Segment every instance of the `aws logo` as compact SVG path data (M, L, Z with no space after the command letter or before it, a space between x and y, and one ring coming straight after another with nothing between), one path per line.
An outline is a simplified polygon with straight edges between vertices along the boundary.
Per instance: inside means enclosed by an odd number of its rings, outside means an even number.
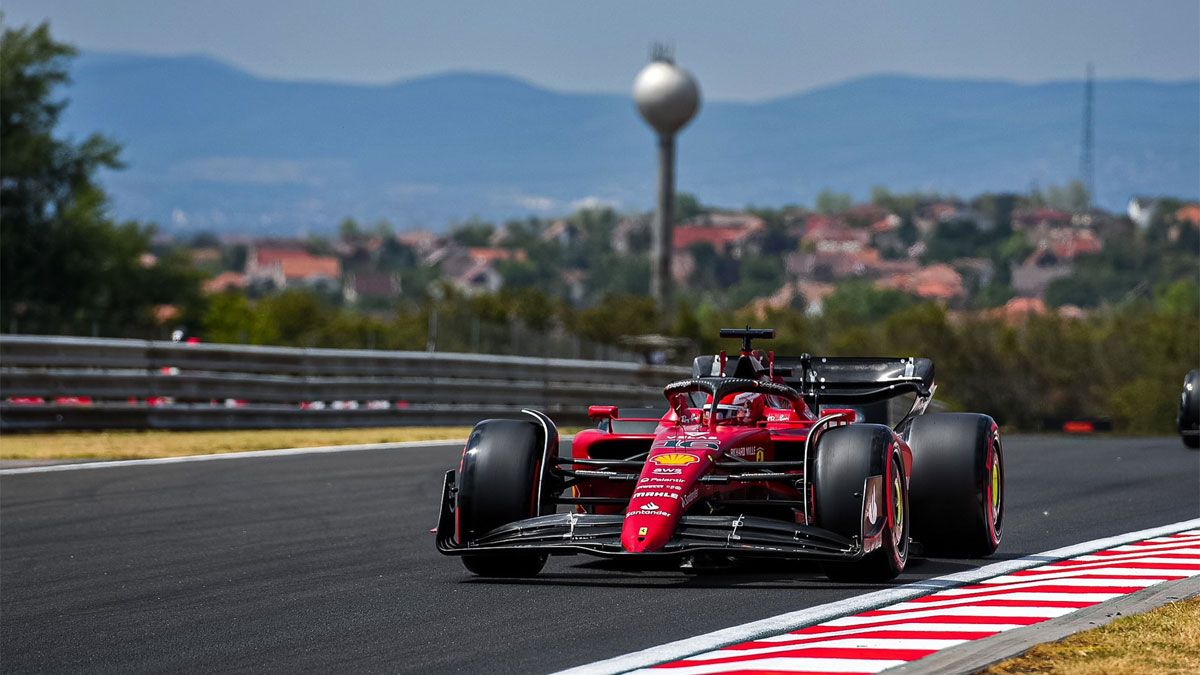
M686 466L700 461L699 456L689 453L666 453L649 458L651 462L660 466Z

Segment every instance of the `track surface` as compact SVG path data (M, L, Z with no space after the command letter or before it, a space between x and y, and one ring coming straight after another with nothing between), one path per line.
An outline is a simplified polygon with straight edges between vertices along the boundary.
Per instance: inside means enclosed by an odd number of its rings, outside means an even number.
M486 581L469 576L456 560L435 553L432 534L443 472L457 463L457 450L441 448L358 452L4 476L0 481L0 665L6 671L348 670L375 671L546 672L765 617L860 594L881 586L834 584L806 567L775 565L716 575L692 576L672 570L633 571L585 557L553 558L539 578L524 582ZM1200 516L1200 454L1184 449L1177 439L1026 437L1006 438L1008 504L1005 539L996 557L1018 557L1086 540ZM897 584L966 569L984 560L916 560Z

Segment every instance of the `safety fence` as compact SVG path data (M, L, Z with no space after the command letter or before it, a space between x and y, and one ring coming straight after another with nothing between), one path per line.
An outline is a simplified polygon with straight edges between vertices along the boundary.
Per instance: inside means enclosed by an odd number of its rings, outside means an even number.
M665 405L661 386L690 373L688 369L626 362L520 357L434 352L310 349L139 340L0 335L0 430L91 429L217 429L471 424L484 417L514 415L526 406L545 411L562 424L583 423L590 403L640 407Z

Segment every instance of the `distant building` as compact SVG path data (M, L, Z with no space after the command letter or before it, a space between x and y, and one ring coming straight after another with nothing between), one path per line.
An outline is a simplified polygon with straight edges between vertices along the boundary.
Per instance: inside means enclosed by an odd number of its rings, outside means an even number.
M939 263L918 269L912 273L892 275L876 282L877 287L895 289L918 297L950 303L960 300L966 296L962 275L951 266L943 263Z
M451 245L439 250L428 259L429 264L439 264L442 276L454 286L466 294L473 294L482 292L493 293L499 290L503 285L503 277L496 268L496 263L509 260L524 261L528 257L523 250L513 250L497 247L477 247L465 248Z
M1127 209L1127 215L1139 228L1144 229L1148 228L1158 210L1159 200L1151 198L1141 197L1135 197L1128 202Z
M822 215L813 215L806 220L804 233L801 238L802 247L818 254L855 254L868 248L872 232L867 228L853 228L838 219Z
M261 288L278 289L301 287L331 291L338 290L341 273L341 263L337 257L311 255L300 247L264 246L252 246L247 256L245 275L248 285Z
M835 292L836 286L830 283L808 282L799 281L786 283L772 295L755 299L751 304L751 309L758 319L764 319L768 311L778 311L803 307L804 313L809 316L820 316L823 312L823 302L827 297Z
M240 290L246 288L247 284L247 279L245 274L229 271L221 273L214 277L205 281L202 288L204 293L209 294L215 294L234 289Z
M343 297L349 304L358 304L365 301L376 300L382 301L391 300L399 296L402 290L401 276L397 273L391 272L355 272L347 274L343 288Z
M731 213L710 213L683 223L672 229L673 249L677 251L685 250L696 244L708 244L719 254L738 258L746 251L751 238L765 228L765 222L760 218L751 214Z
M914 217L913 221L915 225L922 234L927 234L933 231L938 224L956 221L969 221L975 223L980 230L989 230L994 227L995 221L960 201L955 200L931 202L920 207Z
M1049 207L1038 207L1040 208L1019 209L1014 211L1012 215L1012 223L1015 230L1031 230L1039 228L1049 228L1070 227L1073 223L1073 213Z
M920 266L914 259L894 260L884 259L876 249L865 247L858 250L828 250L809 253L798 252L785 255L785 269L789 276L808 281L837 281L849 279L873 279L889 275L914 273Z
M1011 299L1003 306L988 311L988 316L1001 319L1011 325L1024 323L1030 316L1042 316L1048 312L1044 302L1040 298L1018 297Z
M619 254L626 254L648 249L650 234L650 217L642 215L624 218L614 227L610 243L612 250Z
M394 234L394 239L399 243L412 249L420 258L424 258L442 245L443 238L433 232L426 230L409 230Z
M563 219L559 219L552 223L542 231L540 238L545 242L556 241L564 248L570 247L580 240L582 233L579 227L575 224Z

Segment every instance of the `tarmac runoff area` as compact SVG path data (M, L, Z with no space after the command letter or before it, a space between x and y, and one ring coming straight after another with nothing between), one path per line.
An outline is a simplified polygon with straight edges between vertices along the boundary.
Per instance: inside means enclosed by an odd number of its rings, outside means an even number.
M437 554L429 529L435 524L443 473L457 464L460 444L240 456L0 474L0 662L5 672L103 672L261 669L374 672L549 672L592 664L794 613L808 612L809 619L657 659L670 661L855 615L1054 561L1031 557L1093 540L1088 549L1061 554L1069 558L1136 543L1097 541L1200 517L1200 456L1172 438L1006 436L1006 535L998 553L988 559L917 558L893 584L831 583L815 566L790 562L749 564L717 574L695 575L675 569L635 567L583 556L554 558L536 579L491 580L470 576L457 560ZM912 668L975 646L999 650L1002 641L1092 612L1107 613L1120 602L1171 587L1165 582L1055 618L948 649L911 664ZM878 596L908 588L908 596ZM988 572L988 565L1019 565Z

